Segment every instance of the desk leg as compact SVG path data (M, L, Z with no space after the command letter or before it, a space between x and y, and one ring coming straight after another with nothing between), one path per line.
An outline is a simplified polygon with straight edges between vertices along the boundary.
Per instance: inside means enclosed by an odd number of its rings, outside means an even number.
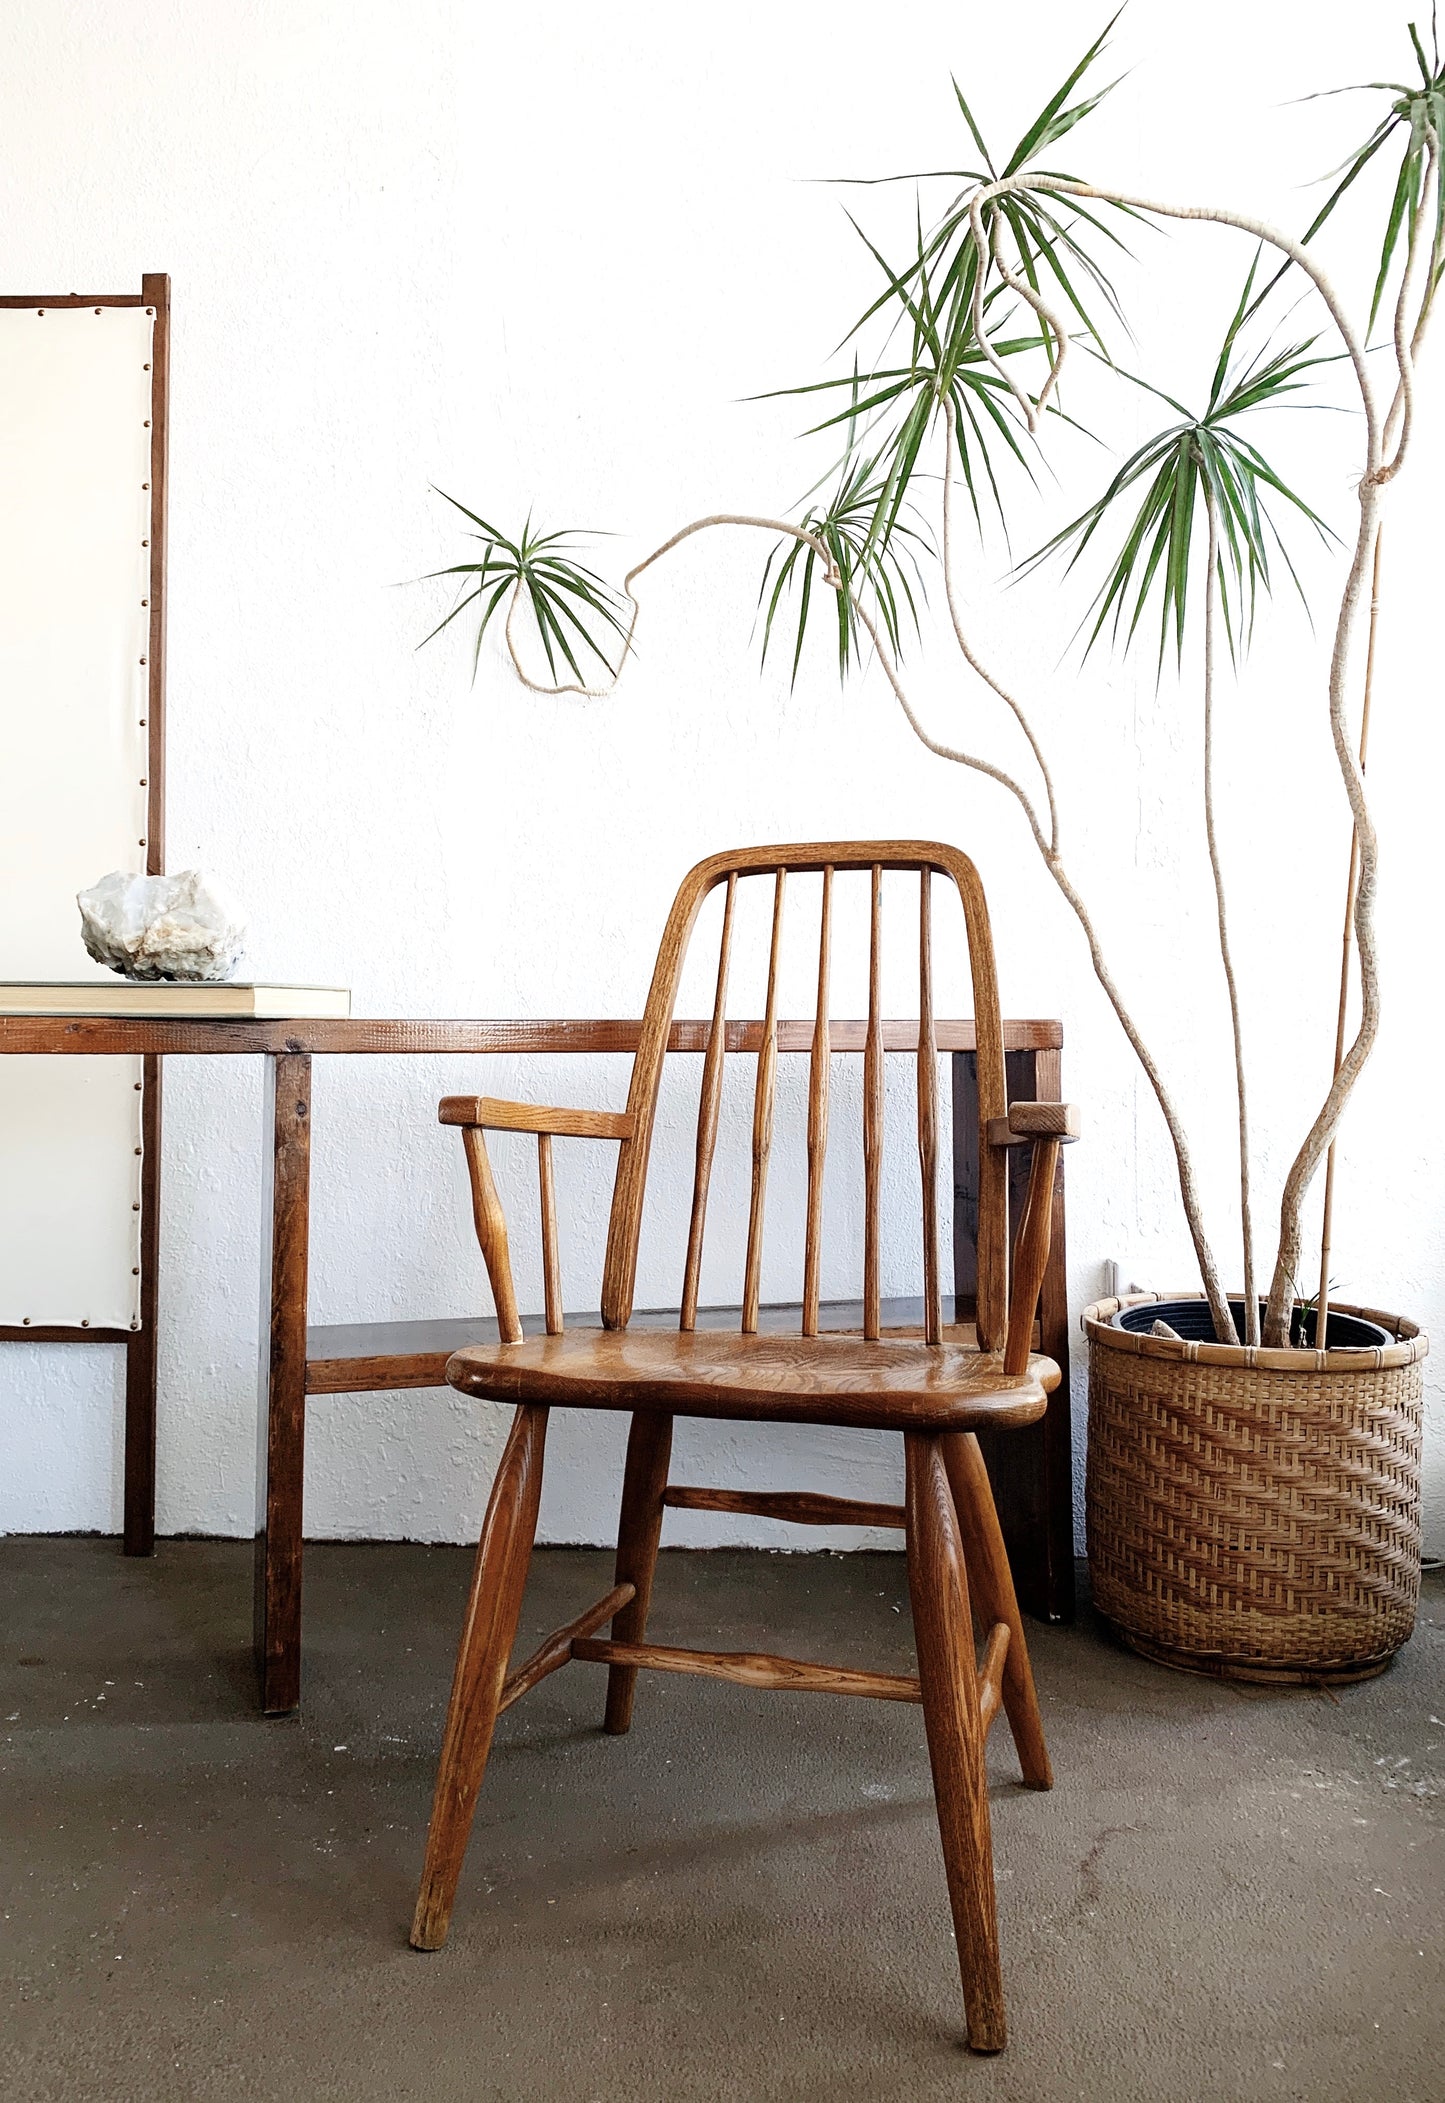
M127 1556L148 1556L154 1553L155 1537L158 1272L163 1060L156 1054L146 1054L143 1063L141 1217L139 1327L132 1331L127 1344L125 1387L123 1549Z
M300 1701L301 1619L310 1138L311 1059L307 1054L286 1053L266 1058L266 1122L271 1134L264 1189L260 1380L259 1384L255 1634L262 1708L269 1715L296 1710Z

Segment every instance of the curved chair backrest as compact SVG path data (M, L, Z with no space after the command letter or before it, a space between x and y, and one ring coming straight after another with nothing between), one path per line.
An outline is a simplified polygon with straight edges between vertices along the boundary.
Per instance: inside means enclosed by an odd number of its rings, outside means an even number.
M933 990L931 886L935 873L952 882L962 903L974 1000L981 1177L977 1258L977 1329L981 1349L1001 1349L1007 1324L1008 1234L1005 1154L982 1142L986 1121L1007 1115L1004 1051L993 947L982 883L972 862L956 848L930 841L878 841L758 847L717 854L698 864L681 884L664 931L649 991L628 1099L631 1131L621 1144L609 1226L601 1314L607 1328L625 1328L632 1311L643 1203L659 1089L682 969L702 903L717 886L726 885L713 1014L705 1048L681 1319L683 1330L695 1324L703 1238L728 1039L726 1000L737 888L747 878L772 878L773 896L767 990L754 1093L751 1190L741 1327L757 1329L764 1213L775 1095L779 961L787 877L794 872L822 874L816 1017L811 1045L807 1143L808 1176L801 1328L806 1336L818 1331L823 1172L828 1126L832 907L835 880L857 874L871 887L868 1018L864 1052L863 1127L865 1206L863 1325L866 1338L880 1333L880 1233L883 1137L883 1044L881 993L881 902L884 871L915 871L920 879L917 1068L918 1143L922 1176L924 1335L928 1342L940 1342L942 1327L936 1216L938 1109Z

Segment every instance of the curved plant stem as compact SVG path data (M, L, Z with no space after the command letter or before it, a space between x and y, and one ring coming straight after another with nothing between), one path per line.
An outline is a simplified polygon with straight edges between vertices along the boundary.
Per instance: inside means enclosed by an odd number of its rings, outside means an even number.
M955 597L952 560L952 499L956 461L955 406L950 398L944 405L945 441L945 465L942 496L942 541L941 564L947 604L957 646L970 668L995 694L1012 713L1030 747L1044 785L1049 814L1050 849L1057 854L1060 841L1060 818L1052 775L1036 733L1021 705L977 656L964 630Z
M549 696L578 694L586 698L604 698L614 689L631 649L640 606L631 586L642 573L686 539L702 531L720 527L754 528L793 538L816 551L824 562L823 581L836 591L846 589L828 548L812 534L789 522L769 517L739 514L713 514L686 524L626 573L623 589L633 608L617 669L607 687L589 688L574 684L534 682L521 663L509 626L506 640L513 668L521 682L532 691ZM850 592L849 597L871 641L893 692L913 732L931 752L992 778L1017 800L1040 852L1047 859L1051 849L1035 806L1022 785L1005 770L980 757L940 743L924 727L902 686L896 665L857 595Z
M1359 879L1355 902L1355 933L1360 962L1361 1010L1357 1033L1290 1168L1282 1191L1279 1242L1266 1315L1264 1343L1271 1346L1287 1344L1301 1258L1303 1201L1318 1166L1337 1129L1350 1094L1371 1052L1379 1027L1380 1004L1378 955L1373 918L1379 847L1349 735L1345 712L1348 654L1377 524L1378 490L1368 475L1359 488L1360 517L1356 544L1342 600L1330 670L1330 725L1339 767L1349 797L1359 849Z
M1217 612L1218 519L1213 491L1206 489L1206 511L1208 531L1204 626L1203 773L1205 827L1216 902L1219 949L1228 991L1235 1063L1245 1332L1243 1342L1255 1346L1260 1340L1259 1305L1255 1277L1246 1081L1239 996L1228 932L1225 888L1217 840L1214 809L1214 671Z
M1342 931L1340 977L1333 1070L1338 1071L1343 1058L1347 1017L1355 894L1358 877L1358 841L1352 832L1344 923ZM1315 1332L1317 1343L1324 1348L1328 1333L1331 1246L1337 1142L1333 1138L1327 1150L1322 1221L1320 1269ZM1366 767L1370 721L1379 605L1383 527L1377 526L1374 547L1365 680L1361 715L1358 760L1362 775Z
M1414 345L1408 325L1408 308L1419 251L1417 223L1410 230L1405 265L1395 311L1393 334L1398 373L1397 392L1391 408L1389 422L1393 423L1398 410L1400 418L1399 438L1393 453L1378 469L1376 480L1382 485L1397 474L1405 456L1413 423L1414 395ZM1426 194L1434 193L1438 148L1432 133L1427 142ZM1422 334L1430 303L1428 297L1418 321L1416 334Z
M1434 294L1445 248L1445 216L1437 212L1431 247L1427 289L1417 313L1415 327L1407 343L1412 385L1414 366L1418 363L1433 312ZM1382 443L1388 452L1405 405L1406 387L1402 370L1385 424ZM1426 181L1433 189L1433 173L1438 161L1439 143L1432 135L1428 143L1428 165ZM1397 305L1396 338L1397 358L1399 351L1399 310Z
M997 215L994 220L990 243L985 244L981 208L995 196L1017 192L1030 185L1021 179L1009 179L980 189L970 201L969 220L977 258L972 307L974 335L986 360L1009 389L1019 407L1031 434L1037 431L1039 419L1059 381L1068 347L1067 328L1027 279L1011 271L1002 258ZM994 349L984 323L984 294L987 272L984 262L986 247L1003 281L1035 311L1041 321L1048 371L1036 399L1020 387Z
M986 666L966 635L958 607L953 578L951 526L951 503L955 458L952 403L945 412L946 442L943 493L943 530L940 554L947 602L956 641L967 664L1007 706L1028 740L1044 782L1050 818L1050 836L1046 845L1036 824L1033 833L1046 867L1073 912L1085 936L1094 973L1148 1081L1164 1119L1174 1152L1181 1201L1218 1341L1239 1341L1214 1253L1206 1232L1190 1146L1179 1113L1159 1068L1122 995L1105 958L1091 914L1069 876L1060 854L1060 821L1052 777L1038 739L1023 707ZM905 711L916 733L922 736L905 702ZM876 648L879 641L864 615Z
M733 526L756 528L789 537L809 547L822 559L824 582L837 589L841 582L832 556L825 544L811 533L787 521L761 516L737 514L713 514L687 524L627 571L622 587L632 609L615 669L606 685L593 687L575 683L539 682L532 679L522 663L513 631L513 619L523 586L520 578L511 595L504 631L507 650L516 676L529 691L548 696L576 695L588 699L606 698L615 690L633 646L640 606L632 587L638 577L683 541L697 533L714 527Z
M1206 1235L1191 1151L1179 1114L1160 1071L1127 1008L1105 960L1090 914L1057 854L1045 857L1051 875L1074 913L1086 938L1094 972L1148 1081L1165 1120L1174 1152L1182 1205L1218 1341L1233 1343L1239 1340L1217 1263Z
M1354 369L1367 425L1367 454L1379 468L1379 434L1376 401L1367 366L1365 347L1353 330L1334 287L1311 250L1265 221L1216 207L1177 205L1059 177L1035 175L1014 178L989 186L978 194L986 199L1009 189L1034 188L1110 203L1147 215L1223 225L1243 232L1281 251L1310 278L1330 315Z
M1348 730L1346 689L1351 646L1376 526L1382 469L1382 432L1364 349L1318 259L1302 244L1259 219L1214 207L1177 205L1057 177L1038 175L991 185L976 194L986 199L1012 188L1029 186L1112 203L1147 215L1223 224L1253 236L1284 254L1310 279L1328 311L1354 370L1366 424L1365 462L1358 488L1359 516L1356 544L1340 604L1329 675L1329 728L1358 839L1360 875L1356 896L1355 931L1360 962L1361 1008L1358 1030L1287 1174L1281 1199L1280 1234L1263 1331L1267 1347L1288 1343L1302 1241L1301 1218L1304 1199L1378 1033L1380 1009L1378 953L1373 920L1379 848ZM1400 444L1390 465L1396 473L1404 455ZM1407 402L1410 387L1403 367L1400 387ZM1414 225L1409 238L1414 245L1419 225Z
M1397 426L1401 434L1388 468L1382 468L1379 479L1383 482L1398 471L1408 438L1413 407L1414 366L1420 355L1433 309L1433 293L1445 232L1445 218L1438 212L1438 201L1429 262L1430 287L1418 310L1414 329L1407 342L1404 329L1416 250L1412 237L1395 313L1394 336L1399 377L1382 436L1382 448L1389 453ZM1332 1134L1327 1148L1315 1332L1317 1347L1327 1348L1330 1292L1330 1265L1338 1135ZM1340 981L1333 1071L1337 1076L1343 1059L1350 977L1351 943L1359 870L1359 830L1352 826L1344 926L1342 933ZM1373 549L1367 652L1359 738L1358 766L1363 777L1367 756L1379 609L1383 527L1377 521ZM1427 167L1423 194L1434 194L1439 144L1432 133L1427 140Z

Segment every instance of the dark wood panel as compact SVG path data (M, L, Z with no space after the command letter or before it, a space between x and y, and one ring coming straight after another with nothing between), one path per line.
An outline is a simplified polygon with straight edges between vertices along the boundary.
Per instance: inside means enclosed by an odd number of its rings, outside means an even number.
M1068 1325L1062 1164L1055 1179L1052 1246L1041 1302L1037 1347L1060 1364L1064 1376L1039 1423L1001 1434L979 1433L1020 1602L1028 1613L1045 1620L1072 1621L1075 1609L1072 1503L1071 1418L1068 1373ZM972 1292L976 1275L975 1237L979 1202L979 1130L975 1060L968 1052L954 1056L954 1277L956 1293L962 1301ZM1057 1049L1009 1052L1005 1061L1010 1101L1059 1100L1062 1060ZM1027 1149L1017 1149L1009 1158L1009 1207L1012 1224L1020 1218L1028 1177Z
M494 1317L478 1315L427 1320L311 1327L307 1339L307 1392L312 1393L363 1393L390 1389L444 1387L446 1358L472 1343L497 1341L498 1331ZM901 1298L882 1302L884 1330L922 1335L923 1306L920 1298ZM820 1329L825 1332L861 1333L863 1313L861 1301L826 1303L820 1308ZM760 1309L759 1328L765 1334L799 1333L801 1304L778 1303ZM737 1329L741 1310L735 1306L698 1309L696 1325L699 1330ZM678 1309L634 1310L629 1326L635 1329L672 1330L678 1326ZM954 1327L952 1300L943 1299L945 1337L953 1341L972 1342L971 1324ZM595 1311L565 1314L566 1329L594 1330L601 1327L600 1315ZM528 1337L546 1333L541 1313L521 1317Z
M478 1020L417 1018L358 1018L273 1021L90 1016L0 1015L0 1054L135 1055L149 1053L174 1055L305 1054L321 1055L631 1053L638 1049L639 1019ZM1023 1019L1003 1023L1006 1048L1042 1048L1062 1043L1059 1021ZM941 1052L971 1052L976 1038L972 1020L939 1021L935 1038ZM707 1021L679 1020L672 1025L669 1050L703 1052L710 1026ZM810 1051L814 1024L811 1020L778 1023L778 1050L797 1053ZM861 1053L865 1049L866 1022L844 1021L832 1024L832 1050ZM727 1025L729 1051L756 1051L761 1041L761 1021L733 1021ZM883 1025L885 1050L917 1051L917 1022L895 1021Z
M128 1340L125 1392L125 1431L123 1547L127 1555L151 1555L155 1542L156 1433L158 1386L157 1322L162 1119L163 1060L148 1054L143 1067L141 1213L139 1318Z

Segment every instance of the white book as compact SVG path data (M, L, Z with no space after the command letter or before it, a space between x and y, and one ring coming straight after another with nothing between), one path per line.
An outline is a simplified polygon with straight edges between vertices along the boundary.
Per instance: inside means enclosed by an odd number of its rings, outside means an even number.
M350 1017L350 989L334 987L269 985L225 982L130 981L119 979L78 982L0 982L0 1015L125 1016L161 1018L285 1020Z

